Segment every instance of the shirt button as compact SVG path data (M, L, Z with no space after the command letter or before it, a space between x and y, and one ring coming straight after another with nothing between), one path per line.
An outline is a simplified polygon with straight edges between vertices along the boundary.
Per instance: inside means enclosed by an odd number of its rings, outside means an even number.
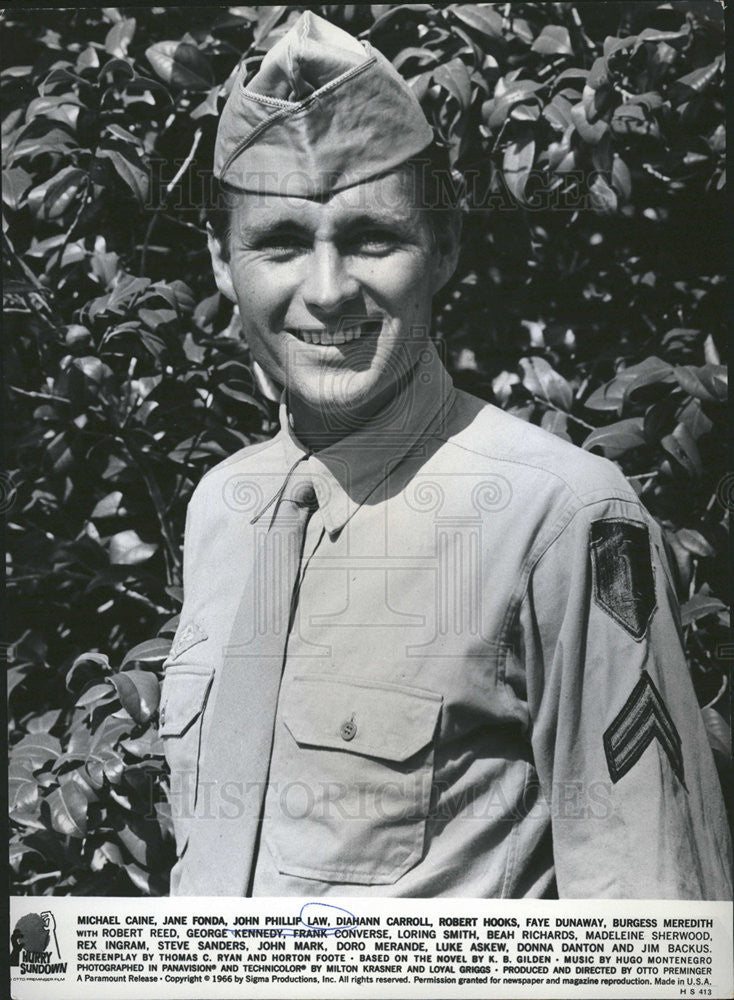
M166 708L165 703L161 708L159 720L161 726L162 725L163 725L165 721Z
M299 507L306 507L314 511L318 505L318 501L316 495L313 485L307 480L302 480L294 485L292 492L291 500Z
M352 718L343 723L340 728L340 734L343 740L350 741L355 737L358 728Z

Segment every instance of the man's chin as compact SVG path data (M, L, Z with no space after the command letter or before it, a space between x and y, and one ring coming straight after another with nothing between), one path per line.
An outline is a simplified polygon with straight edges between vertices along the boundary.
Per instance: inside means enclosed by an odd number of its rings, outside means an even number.
M325 378L317 391L289 392L289 409L297 421L296 425L306 423L332 431L343 431L346 435L365 426L369 419L387 406L399 389L396 380L364 379L364 373L343 373L332 378Z

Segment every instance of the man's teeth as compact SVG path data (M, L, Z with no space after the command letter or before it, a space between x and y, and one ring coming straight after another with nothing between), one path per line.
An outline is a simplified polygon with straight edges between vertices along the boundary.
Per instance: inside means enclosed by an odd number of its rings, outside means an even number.
M303 341L309 344L314 344L322 346L340 345L353 340L357 340L366 332L370 332L373 324L367 327L363 326L357 326L331 333L325 330L300 330L300 336Z

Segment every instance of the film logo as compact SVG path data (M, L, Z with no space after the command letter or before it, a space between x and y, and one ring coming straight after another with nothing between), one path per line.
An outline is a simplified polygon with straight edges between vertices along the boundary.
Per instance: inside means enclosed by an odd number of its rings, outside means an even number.
M43 911L39 914L35 913L24 914L16 923L11 936L11 951L9 964L14 970L17 966L20 975L46 976L65 975L68 962L62 961L57 939L55 918L50 911Z

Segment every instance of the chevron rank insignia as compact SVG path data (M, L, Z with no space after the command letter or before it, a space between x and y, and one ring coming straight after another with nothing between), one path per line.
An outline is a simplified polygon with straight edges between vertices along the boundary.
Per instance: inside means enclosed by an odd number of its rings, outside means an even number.
M591 552L593 568L593 595L595 603L630 634L636 640L642 640L655 607L655 589L648 530L644 523L618 518L594 520L591 526Z
M643 671L629 698L604 734L603 741L610 776L615 784L626 774L639 759L653 740L657 739L665 752L677 777L684 784L684 772L681 740L675 725L659 692L648 673Z

